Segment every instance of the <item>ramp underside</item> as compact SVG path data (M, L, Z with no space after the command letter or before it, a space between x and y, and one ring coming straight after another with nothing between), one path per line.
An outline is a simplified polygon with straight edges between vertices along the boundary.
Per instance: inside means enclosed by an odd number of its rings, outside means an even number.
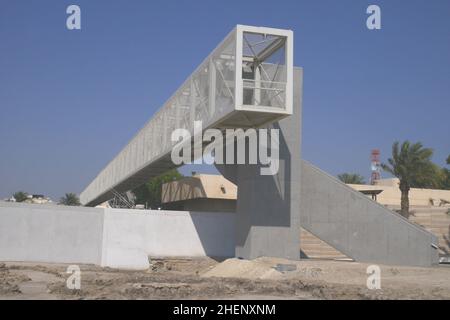
M133 189L148 181L152 178L160 175L167 171L179 167L173 163L171 156L171 147L164 148L162 153L146 161L150 156L148 149L152 150L152 146L145 143L163 144L163 141L148 142L148 136L149 132L144 128L134 139L138 142L133 144L124 151L130 155L124 156L120 155L109 164L105 171L100 174L103 176L97 179L93 182L99 184L92 190L87 190L93 194L91 195L86 192L82 194L83 199L86 206L95 206L109 200L114 197L114 192L122 193ZM204 129L213 128L221 129L234 128L257 128L286 117L286 115L273 113L269 113L246 111L231 111L227 114L224 114L220 119ZM194 159L194 139L192 136L191 141L192 159ZM169 140L171 136L159 137L163 140ZM209 142L204 142L202 147L206 146Z
M131 175L118 184L113 187L114 191L121 193L124 193L137 187L149 181L151 178L156 177L176 167L170 159L170 154L166 154L159 159L153 162L146 166L142 169L135 172ZM102 194L98 197L87 203L86 202L86 206L95 206L105 202L113 198L115 193L110 189Z
M302 161L301 172L301 197L300 221L303 228L354 260L362 262L370 262L384 264L420 266L430 266L438 263L438 240L436 236L394 212L387 209L305 161Z

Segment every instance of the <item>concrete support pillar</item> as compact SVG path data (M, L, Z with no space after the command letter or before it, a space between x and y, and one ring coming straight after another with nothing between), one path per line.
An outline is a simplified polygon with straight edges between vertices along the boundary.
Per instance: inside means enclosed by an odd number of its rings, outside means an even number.
M274 175L260 175L261 165L229 165L217 166L222 174L238 186L238 193L236 219L236 257L247 259L252 259L262 256L278 257L297 260L300 256L300 176L301 112L302 85L302 69L294 68L294 94L293 115L272 124L268 128L279 129L279 156L280 160L278 173Z

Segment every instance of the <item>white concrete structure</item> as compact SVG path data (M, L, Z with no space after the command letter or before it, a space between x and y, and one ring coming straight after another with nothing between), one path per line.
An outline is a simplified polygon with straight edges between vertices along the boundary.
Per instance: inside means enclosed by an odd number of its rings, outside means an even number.
M355 190L304 160L302 161L301 200L300 205L301 227L352 259L359 261L394 265L429 266L437 264L439 260L439 244L437 236L396 213L373 201L363 194Z
M80 263L131 269L146 269L149 265L148 256L162 256L185 257L205 256L230 257L234 255L234 214L226 213L205 213L144 210L109 209L37 205L0 202L0 261L14 261L60 263Z
M235 215L231 213L219 213L176 211L106 209L104 216L102 261L100 265L125 268L148 268L148 257L196 257L201 256L224 257L234 257L234 223Z
M177 128L186 129L194 136L194 121L202 121L203 129L214 128L218 129L259 127L291 115L293 107L293 32L288 30L238 25L199 66L175 92L128 144L97 176L79 196L83 205L94 206L113 198L113 191L124 192L130 190L176 166L170 159L170 153L175 143L171 141L171 134ZM193 146L198 149L203 146Z

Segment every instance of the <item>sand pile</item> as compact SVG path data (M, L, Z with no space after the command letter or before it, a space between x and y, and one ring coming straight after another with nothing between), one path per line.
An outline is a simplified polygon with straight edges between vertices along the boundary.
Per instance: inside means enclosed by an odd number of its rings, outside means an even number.
M288 260L262 257L252 260L243 260L235 258L228 259L219 264L218 264L208 271L201 275L204 277L219 277L223 278L228 277L234 278L255 279L279 279L283 278L283 272L277 271L276 267L279 264L292 264L293 262Z

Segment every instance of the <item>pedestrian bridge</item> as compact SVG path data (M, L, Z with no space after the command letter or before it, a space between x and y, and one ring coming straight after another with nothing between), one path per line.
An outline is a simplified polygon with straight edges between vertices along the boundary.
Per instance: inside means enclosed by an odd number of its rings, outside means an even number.
M81 203L87 206L95 206L112 198L114 194L128 191L176 166L171 160L170 153L176 142L171 142L171 134L176 129L187 129L194 137L194 121L202 121L203 130L211 128L223 129L230 128L257 128L279 120L292 114L293 102L293 32L288 30L238 25L228 35L206 58L113 160L102 170L80 195Z

